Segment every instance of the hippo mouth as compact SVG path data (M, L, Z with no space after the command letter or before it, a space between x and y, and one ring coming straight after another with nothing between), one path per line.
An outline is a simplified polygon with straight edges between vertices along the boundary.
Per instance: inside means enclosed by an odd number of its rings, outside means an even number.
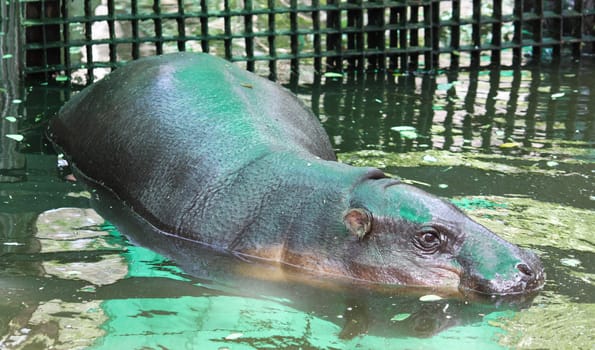
M508 295L514 295L534 293L540 291L545 286L545 275L540 263L538 267L531 269L524 263L520 263L515 266L518 271L510 278L506 278L502 275L496 274L494 278L490 279L486 279L477 274L473 273L463 274L461 277L461 282L458 289L464 294L473 293L488 295L497 295L501 296Z
M543 289L545 278L542 272L540 277L526 281L521 278L514 280L509 280L501 278L498 276L494 279L488 280L477 278L468 278L462 279L459 289L463 294L474 293L489 295L514 295L532 293L537 292Z

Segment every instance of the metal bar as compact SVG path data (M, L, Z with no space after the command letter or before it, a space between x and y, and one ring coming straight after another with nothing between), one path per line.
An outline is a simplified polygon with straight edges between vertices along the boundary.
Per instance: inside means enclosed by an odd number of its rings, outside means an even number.
M479 67L480 63L480 57L481 49L480 51L481 43L481 23L482 25L481 17L481 0L473 0L473 12L472 16L473 20L472 27L472 44L475 49L471 53L471 67Z
M440 1L434 1L431 6L431 20L430 24L431 32L431 42L432 50L431 65L432 69L439 67L440 61L439 49L440 49Z
M224 0L224 14L223 19L224 17L224 32L225 36L224 41L225 59L232 59L232 43L231 34L232 36L231 26L230 9L229 0Z
M209 35L208 14L209 12L207 2L206 0L200 0L200 5L201 13L200 11L201 36L204 38L200 40L201 46L202 51L206 53L210 52L209 40L208 39Z
M580 42L582 42L583 36L584 16L583 0L575 0L575 9L580 15L576 20L575 18L577 29L572 36L578 38L579 42L572 44L572 54L573 58L578 59L581 55L581 46Z
M41 18L42 22L47 18L46 13L46 5L45 1L41 1L43 2L40 2L40 6ZM47 42L47 25L43 25L41 28L42 37L42 41L43 43ZM46 67L49 63L47 50L42 50L42 62Z
M63 54L63 59L64 65L68 68L64 70L64 72L68 78L69 76L70 78L72 70L69 67L71 66L70 47L69 42L70 44L70 32L68 23L64 23L62 26L62 40L65 45L62 50ZM62 1L61 6L61 16L64 18L68 18L69 14L68 13L68 7L66 1Z
M418 29L412 29L410 32L410 36L409 45L413 47L419 47L419 34ZM412 6L410 10L411 14L410 23L419 23L419 6ZM418 61L419 53L415 52L410 55L410 66L406 69L416 70L418 67Z
M292 57L291 62L291 70L290 74L293 78L297 78L299 75L299 58L298 60L299 48L298 23L297 11L291 11L290 14L290 31L291 29L290 44ZM292 10L296 10L298 7L297 0L290 0L290 6Z
M424 52L424 70L430 70L434 69L433 60L434 52L433 47L433 34L434 30L432 24L433 17L432 5L424 5L423 8L424 30L424 46L433 48L431 49L433 50Z
M322 69L321 50L322 52L320 30L321 26L320 19L320 11L317 9L320 7L319 0L312 0L312 6L315 10L312 13L312 18L314 35L313 39L314 53L315 57L314 58L314 69L317 76L321 73Z
M92 22L85 22L85 39L87 43L85 46L86 48L87 72L87 81L91 83L94 81L93 65L92 62L94 62L93 58L93 54L92 45L88 43L92 42ZM84 1L84 10L85 16L90 18L92 16L92 12L91 5L90 1Z
M160 15L161 13L161 9L160 0L154 0L153 6L153 10L156 16L157 16L154 20L155 35L157 39L155 43L156 52L158 55L163 54L163 37L162 20Z
M405 50L409 47L408 42L408 30L402 29L399 32L399 48ZM407 8L401 8L397 10L399 17L399 23L402 28L408 23ZM401 59L401 70L408 70L408 55L404 52L400 55Z
M363 55L359 57L352 57L348 59L350 67L354 69L363 69L365 63L363 53L365 49L364 36L364 26L363 11L361 8L362 0L350 0L348 1L358 7L348 10L347 11L347 29L354 30L347 33L347 50L359 50Z
M108 44L109 50L109 62L117 62L117 47L115 43L116 36L115 29L114 17L115 11L114 0L108 0L107 3L108 13L108 17L111 19L107 20L110 43Z
M385 48L385 41L384 30L385 32L384 8L370 8L368 11L368 27L378 28L376 30L368 33L368 38L367 47L370 49L376 49L383 52ZM380 54L380 55L369 57L368 61L370 69L383 69L385 65L384 55Z
M533 39L535 43L541 44L543 41L543 28L542 23L544 15L543 6L543 0L534 0L535 7L534 9L537 19L533 20ZM537 62L541 61L542 53L541 46L535 46L534 44L532 52L533 59L537 61Z
M492 45L496 48L492 50L491 57L491 65L495 67L500 66L501 62L501 55L502 33L502 0L494 0L493 5L493 16L496 21L492 25Z
M555 18L549 21L553 22L551 26L548 23L548 27L553 27L553 33L554 40L559 42L553 46L552 58L557 60L561 55L562 51L562 47L561 41L563 38L563 33L564 21L562 17L562 10L563 12L562 5L563 1L555 1L553 5L554 5L554 13L560 17Z
M399 31L392 29L394 30L389 30L389 47L394 48L398 47L399 43ZM389 26L393 27L397 25L398 21L399 13L397 8L391 7L389 14ZM398 57L394 55L389 55L389 69L395 70L398 69Z
M133 17L131 21L131 30L133 38L139 38L139 21L136 17L138 14L138 5L137 0L131 0L131 13ZM140 46L138 42L133 42L131 48L132 59L138 59L140 56Z
M461 13L461 0L452 0L452 18L455 24L449 28L451 28L451 46L453 50L451 54L451 61L450 67L453 69L458 69L460 61L460 46L461 48L460 39Z
M268 0L268 7L271 11L268 15L268 26L269 36L268 34L267 39L269 50L269 56L274 59L269 60L269 79L273 81L277 81L277 76L276 53L276 36L274 35L276 27L275 12L275 0Z
M244 0L244 9L246 14L244 17L244 31L246 35L245 40L245 48L246 56L249 60L247 62L247 70L253 72L255 68L254 61L249 59L254 58L254 41L252 36L253 30L253 26L252 13L253 7L252 0Z
M333 7L327 10L327 28L331 28L333 30L327 34L327 51L334 54L327 59L327 69L334 71L342 71L342 60L341 37L341 16L338 4L340 0L328 0L326 4Z
M522 59L522 49L521 45L523 41L523 30L524 0L516 0L515 3L513 12L514 22L513 20L514 31L513 38L512 42L514 46L512 50L513 50L513 65L520 66Z
M177 45L178 51L186 51L186 41L185 37L186 33L185 24L185 17L184 0L177 0L178 13L178 17L176 18L177 24L178 35L180 39L177 41Z

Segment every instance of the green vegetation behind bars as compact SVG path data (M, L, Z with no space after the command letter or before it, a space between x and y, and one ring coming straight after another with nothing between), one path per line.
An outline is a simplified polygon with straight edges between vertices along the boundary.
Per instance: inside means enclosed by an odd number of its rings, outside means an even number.
M126 61L143 56L175 51L202 51L222 56L230 60L246 62L247 70L268 74L270 79L277 79L279 65L289 66L287 70L297 74L303 67L310 67L316 72L351 69L430 70L445 68L500 66L519 66L529 57L533 60L556 59L566 54L578 57L583 53L593 53L595 12L592 0L468 0L428 1L346 0L308 0L92 0L19 0L23 4L21 25L25 28L27 61L24 70L26 74L41 73L45 75L59 73L69 76L79 71L92 80L98 69L111 69Z

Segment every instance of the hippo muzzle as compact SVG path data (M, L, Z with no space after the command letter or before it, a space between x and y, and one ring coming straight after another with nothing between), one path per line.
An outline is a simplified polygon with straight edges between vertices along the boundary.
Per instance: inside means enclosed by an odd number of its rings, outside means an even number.
M470 291L485 294L510 295L537 291L543 287L545 280L545 275L541 261L533 252L518 247L496 236L482 226L474 223L477 227L473 235L469 235L461 249L457 260L462 268L459 287L463 292ZM489 234L489 240L485 239Z

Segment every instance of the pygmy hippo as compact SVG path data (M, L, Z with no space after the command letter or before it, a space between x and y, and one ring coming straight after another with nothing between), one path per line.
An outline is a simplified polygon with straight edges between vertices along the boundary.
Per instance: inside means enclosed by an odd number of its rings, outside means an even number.
M86 88L68 101L51 122L47 135L83 177L112 191L135 212L166 235L195 242L245 258L254 258L330 275L375 283L468 290L493 294L517 294L540 289L544 283L543 267L536 255L507 242L468 217L450 203L392 178L375 168L354 167L337 162L328 137L316 117L290 92L276 84L208 54L176 53L137 60L117 69L102 80Z

